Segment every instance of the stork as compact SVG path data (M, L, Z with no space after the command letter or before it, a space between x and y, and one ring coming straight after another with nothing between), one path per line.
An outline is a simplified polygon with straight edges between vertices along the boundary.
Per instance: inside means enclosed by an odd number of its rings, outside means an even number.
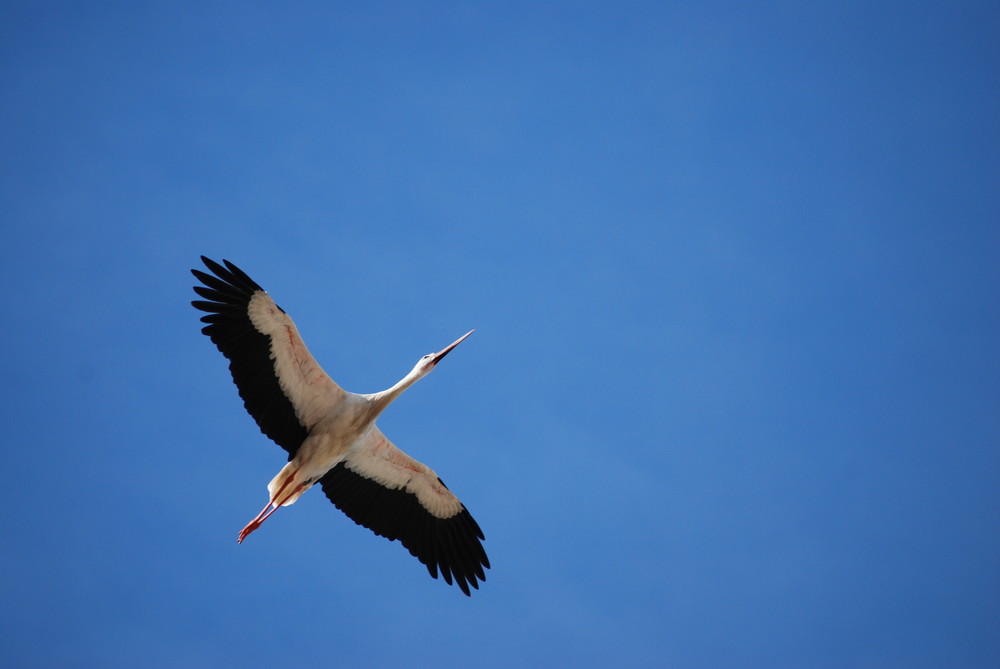
M485 579L484 569L490 566L482 544L483 532L463 504L430 468L407 455L385 437L374 421L402 392L432 371L439 362L471 334L472 330L441 350L423 356L399 382L384 391L367 394L347 392L328 376L309 352L293 321L250 276L225 259L222 265L203 256L201 260L214 275L193 268L192 273L202 284L193 289L202 299L191 304L203 312L204 332L229 361L230 373L248 412L264 434L288 452L288 462L268 484L269 502L239 533L239 544L279 508L293 504L308 489L318 482L328 499L356 523L391 541L398 540L424 565L435 580L439 572L450 586L454 581L466 596Z

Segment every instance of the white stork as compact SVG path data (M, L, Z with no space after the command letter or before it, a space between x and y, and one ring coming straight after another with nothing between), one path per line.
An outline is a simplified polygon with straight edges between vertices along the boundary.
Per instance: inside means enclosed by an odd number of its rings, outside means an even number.
M269 503L239 534L240 543L280 507L292 504L317 481L330 501L355 522L392 541L398 539L436 578L439 571L447 583L455 582L467 597L490 566L481 542L485 537L473 517L430 468L410 457L391 443L374 423L379 414L407 388L430 372L442 358L470 335L471 331L440 351L423 356L406 376L386 391L360 395L343 390L323 370L309 352L290 317L246 274L226 259L223 266L203 256L202 261L216 276L195 269L191 271L203 284L193 288L204 299L191 302L194 307L209 314L200 319L207 324L202 330L230 362L231 375L247 410L263 433L288 452L290 460L268 485Z

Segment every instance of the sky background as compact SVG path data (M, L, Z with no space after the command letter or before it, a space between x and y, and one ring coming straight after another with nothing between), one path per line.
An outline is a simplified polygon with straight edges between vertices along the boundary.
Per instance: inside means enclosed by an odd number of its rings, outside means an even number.
M0 528L0 657L16 667L424 666L457 667L996 667L1000 661L1000 12L996 2L711 2L4 3L0 11L0 279L4 285L0 399L5 503ZM493 568L472 599L432 578L405 550L354 525L314 489L239 546L236 533L266 501L266 484L285 461L244 412L221 356L200 332L190 272L201 254L238 263L293 316L313 353L342 387L364 393L390 387L422 356L476 327L475 333L378 421L393 442L437 471L481 523Z

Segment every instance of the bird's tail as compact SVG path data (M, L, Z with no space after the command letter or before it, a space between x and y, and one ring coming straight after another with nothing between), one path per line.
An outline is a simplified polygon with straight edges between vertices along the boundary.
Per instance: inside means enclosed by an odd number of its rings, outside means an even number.
M300 470L294 462L289 462L270 482L267 486L272 504L277 504L281 506L287 506L294 503L308 487L302 485L303 481L297 480Z

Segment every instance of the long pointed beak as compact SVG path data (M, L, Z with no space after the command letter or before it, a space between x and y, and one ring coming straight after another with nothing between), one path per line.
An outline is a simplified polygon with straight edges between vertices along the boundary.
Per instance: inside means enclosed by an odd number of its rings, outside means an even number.
M434 355L434 363L435 365L459 344L472 334L476 330L470 330L470 331L445 348L435 354Z

